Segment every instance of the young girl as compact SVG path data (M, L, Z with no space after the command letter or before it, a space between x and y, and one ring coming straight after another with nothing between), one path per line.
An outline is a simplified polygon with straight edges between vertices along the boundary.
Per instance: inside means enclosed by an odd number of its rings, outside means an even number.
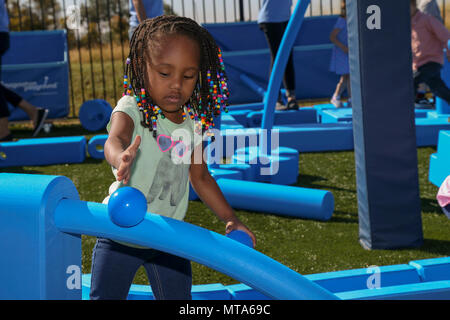
M341 0L341 13L330 35L330 41L335 45L333 48L330 66L330 71L334 72L338 75L340 75L340 79L337 85L331 100L332 104L339 108L343 106L341 99L341 95L346 88L347 88L349 105L351 100L350 81L349 70L348 51L347 32L346 11L345 0Z
M161 16L143 21L134 32L130 44L130 53L127 62L124 79L125 93L113 111L108 127L109 135L104 147L105 157L110 164L117 181L110 186L109 194L124 185L135 187L147 196L148 211L183 221L188 207L189 181L197 194L225 224L225 233L237 229L247 232L255 245L255 236L235 215L208 170L205 162L193 156L198 152L203 156L201 140L193 145L194 130L201 134L213 125L213 117L226 107L228 92L226 86L226 76L220 50L210 34L191 19L174 16ZM99 238L93 250L90 299L126 299L131 284L136 272L141 265L145 267L155 299L191 299L191 285L192 281L190 261L156 250Z

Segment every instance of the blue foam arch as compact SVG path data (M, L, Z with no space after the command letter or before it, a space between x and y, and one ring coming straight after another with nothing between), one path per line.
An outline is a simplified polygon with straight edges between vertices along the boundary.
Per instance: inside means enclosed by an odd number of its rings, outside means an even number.
M121 228L112 223L108 217L106 205L97 203L62 199L55 210L55 224L62 232L99 236L140 245L150 247L192 260L228 275L275 299L292 299L296 300L305 299L323 299L330 300L338 299L335 295L302 276L298 273L265 255L244 245L219 234L191 224L154 214L148 213L143 221L137 226L130 228Z

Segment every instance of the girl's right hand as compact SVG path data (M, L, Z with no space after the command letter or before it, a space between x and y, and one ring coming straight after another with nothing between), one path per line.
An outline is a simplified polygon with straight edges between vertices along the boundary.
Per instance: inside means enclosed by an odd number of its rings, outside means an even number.
M141 137L136 135L134 142L125 150L119 154L119 164L117 174L117 181L123 181L123 184L128 184L129 180L131 176L131 169L133 162L135 158L141 142Z

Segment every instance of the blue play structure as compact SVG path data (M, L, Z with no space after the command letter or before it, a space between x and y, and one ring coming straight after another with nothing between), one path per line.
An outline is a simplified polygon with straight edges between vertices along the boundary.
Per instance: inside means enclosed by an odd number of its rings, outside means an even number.
M385 266L302 276L285 266L244 244L200 227L147 212L143 220L133 227L120 227L111 221L107 205L79 200L78 192L72 182L66 177L7 173L0 173L0 233L4 239L14 240L0 242L0 250L6 259L0 260L0 299L88 299L90 275L81 275L81 234L104 237L150 247L177 255L205 265L230 276L243 283L227 286L218 284L193 286L193 299L347 299L450 299L450 258L442 258L412 261L407 265ZM128 299L152 299L151 291L148 286L132 285Z
M17 93L32 104L45 107L49 109L49 118L61 118L67 116L69 112L69 71L67 37L66 30L52 30L50 31L42 31L10 32L10 49L2 56L2 73L1 78L4 85ZM8 120L21 120L28 119L27 115L22 109L10 107L11 115Z
M299 152L342 150L355 150L361 245L368 249L383 249L421 245L423 240L418 187L416 147L420 145L436 145L439 136L438 152L430 167L430 180L437 181L443 176L450 147L445 129L450 129L448 107L440 102L436 111L413 109L410 67L408 14L409 0L364 0L349 2L348 17L353 108L338 109L325 105L280 112L274 110L289 52L293 48L296 55L320 56L319 70L325 71L324 57L317 52L328 53L331 47L300 37L299 30L313 26L315 20L302 20L310 1L299 0L286 30L267 85L256 76L244 71L232 58L243 56L224 45L224 59L233 80L242 82L231 90L246 87L240 98L245 104L230 106L230 113L222 115L215 142L208 141L209 157L229 157L231 164L209 163L209 169L230 204L236 208L325 221L330 220L335 200L330 192L289 186L297 181ZM87 299L89 292L89 275L81 275L81 234L104 237L150 247L187 258L229 275L241 283L227 287L220 284L193 286L193 299L450 299L450 257L412 261L407 264L341 271L303 276L246 245L232 239L194 225L149 213L137 223L117 220L104 204L81 201L72 182L65 177L0 173L0 233L7 241L0 241L0 250L7 259L0 260L0 299ZM43 143L46 151L75 152L68 157L82 163L86 154L86 146L91 157L102 159L106 135L94 137L87 143L84 137L54 138L57 143L53 145L44 139L0 144L0 166L52 164L43 151L38 155L35 145ZM384 30L365 29L368 5L382 8ZM152 299L150 287L133 285L128 299ZM387 45L396 55L392 61L382 58ZM211 27L210 31L217 37L228 26ZM244 94L245 90L254 94L258 99L252 102ZM332 17L321 21L332 26ZM249 67L255 55L247 58ZM97 117L89 114L87 123ZM191 190L191 201L198 196ZM67 158L57 159L68 164ZM304 50L303 45L314 46Z

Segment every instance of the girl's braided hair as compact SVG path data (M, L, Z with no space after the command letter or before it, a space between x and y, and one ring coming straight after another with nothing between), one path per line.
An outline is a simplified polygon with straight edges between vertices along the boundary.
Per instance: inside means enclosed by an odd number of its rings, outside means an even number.
M165 118L160 108L154 104L146 89L144 73L146 72L145 61L146 57L152 48L168 35L185 35L198 43L200 51L200 72L196 86L189 100L185 106L191 118L201 122L201 132L203 133L214 125L213 116L219 115L222 109L227 112L229 92L227 86L227 79L220 49L211 35L208 31L189 18L169 15L162 15L142 22L134 32L130 42L130 52L125 66L124 79L124 95L135 95L139 108L145 119L140 123L152 132L156 138L156 120L158 116ZM187 115L183 112L183 118Z

